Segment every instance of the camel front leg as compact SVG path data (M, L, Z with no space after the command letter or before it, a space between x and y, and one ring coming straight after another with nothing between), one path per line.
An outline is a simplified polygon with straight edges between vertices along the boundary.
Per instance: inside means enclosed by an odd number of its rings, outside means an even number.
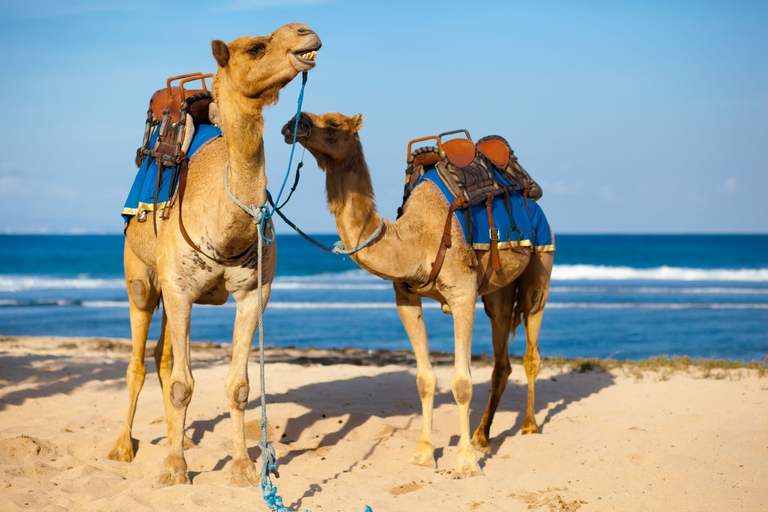
M248 455L245 437L245 411L247 407L249 394L248 359L250 348L257 328L259 311L258 292L254 290L247 292L237 292L232 295L238 303L233 336L233 352L232 359L225 383L226 392L229 402L232 427L233 451L234 449L231 479L231 484L236 486L259 485L259 474L253 462ZM271 284L264 284L262 288L263 305L264 309L271 293Z
M453 313L455 334L455 353L454 374L452 389L458 408L460 424L460 437L458 446L457 463L455 474L455 478L464 478L482 474L477 458L470 441L469 410L473 390L470 365L471 361L471 342L477 297L476 293L468 293L467 296L452 300L445 297ZM469 288L474 292L474 288Z
M157 483L161 486L166 486L190 483L187 471L187 465L184 456L184 436L186 412L194 390L194 382L191 371L190 350L190 325L192 301L179 290L170 290L164 286L163 291L164 306L169 313L168 322L172 345L173 364L169 384L169 393L172 410L172 431L169 443L169 453L165 460Z
M132 338L132 352L131 359L126 372L126 376L129 398L128 410L120 434L108 456L108 459L125 462L131 462L135 456L132 438L132 426L134 419L139 395L145 379L146 369L144 361L147 336L155 307L159 299L159 292L150 280L148 268L137 258L126 244L125 248L124 261L130 308L130 318Z
M501 289L482 297L486 314L490 318L492 330L492 342L494 354L494 367L492 373L490 396L486 410L480 424L474 433L472 439L472 444L479 452L486 453L490 451L488 440L490 436L490 427L501 398L507 384L511 369L508 351L508 343L510 334L512 310L516 285L513 283Z
M528 390L526 416L522 428L522 434L538 433L539 429L535 417L535 381L540 370L541 360L538 339L544 310L548 296L550 277L553 264L553 253L547 252L533 256L528 266L519 279L518 299L522 308L527 342L526 352L524 358L524 366L526 373Z
M172 437L173 427L173 408L170 397L170 383L172 367L172 347L170 331L167 320L167 314L164 307L163 309L161 333L153 353L157 371L161 386L166 417L167 435L167 440L169 444ZM194 446L194 442L185 433L184 442L184 448L188 449Z
M423 318L421 297L407 291L402 284L395 283L396 305L402 322L412 345L417 363L417 386L422 405L422 426L421 437L414 454L410 459L410 463L433 468L437 467L434 456L433 427L433 407L436 384L436 377L429 358L428 340Z

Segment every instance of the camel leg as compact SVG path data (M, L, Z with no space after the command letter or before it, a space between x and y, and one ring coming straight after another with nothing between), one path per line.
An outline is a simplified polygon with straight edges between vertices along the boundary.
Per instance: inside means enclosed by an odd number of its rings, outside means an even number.
M169 385L169 392L172 409L172 433L169 444L169 453L165 460L157 483L161 486L190 483L187 471L187 466L184 456L184 436L186 412L194 390L194 382L191 371L189 338L192 302L181 290L170 289L170 282L163 290L164 309L174 314L168 316L169 331L171 335L173 362Z
M173 409L170 398L170 382L172 367L172 348L170 331L167 320L167 312L163 309L161 332L153 353L157 371L161 386L163 396L164 408L166 416L167 438L169 443L172 436ZM184 448L187 449L194 447L194 442L185 433L184 442Z
M453 313L455 336L455 353L454 374L452 389L459 410L460 428L460 437L458 446L457 463L455 474L455 478L464 478L482 474L477 458L470 441L469 408L472 396L472 386L470 366L471 360L471 343L477 296L473 285L470 289L473 293L468 293L463 297L451 299L446 298Z
M527 342L526 353L524 357L524 366L526 373L528 389L526 416L522 428L522 434L538 433L539 429L534 415L535 387L535 381L539 372L541 360L538 342L538 338L545 306L548 296L550 276L553 263L553 253L550 252L532 256L529 265L521 275L518 282L519 287L518 299L522 308Z
M410 340L413 348L417 364L417 386L422 405L422 428L421 437L414 454L409 461L410 463L433 468L437 467L434 455L433 428L432 426L434 397L436 385L436 377L429 358L428 340L422 314L422 306L421 297L408 292L401 284L395 282L396 303L399 315Z
M126 462L131 462L135 457L132 441L132 426L134 419L139 395L144 383L146 372L144 360L147 335L155 307L159 300L159 292L153 284L149 274L149 270L135 255L126 244L124 250L124 263L130 308L130 318L132 338L132 353L130 362L127 369L126 376L129 398L129 406L121 432L113 448L108 455L108 459Z
M232 360L225 382L225 388L229 403L232 428L233 450L233 458L231 484L236 486L259 485L259 475L253 462L248 455L245 437L245 412L248 402L249 391L248 364L249 351L257 328L259 308L257 290L247 292L237 292L233 294L237 304L237 310L234 328ZM262 286L263 307L265 308L270 295L271 287L268 283Z
M479 451L485 453L490 451L488 440L490 436L490 427L501 398L507 384L511 369L508 351L508 342L511 328L510 319L512 315L512 309L516 284L513 283L501 289L482 297L486 314L490 317L492 332L492 340L494 355L494 367L492 372L491 389L487 407L480 424L473 435L472 444Z

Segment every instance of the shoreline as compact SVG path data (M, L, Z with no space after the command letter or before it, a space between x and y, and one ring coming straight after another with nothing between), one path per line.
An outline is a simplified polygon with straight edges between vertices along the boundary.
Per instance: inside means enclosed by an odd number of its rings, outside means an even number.
M768 444L768 376L763 368L687 364L684 358L660 367L648 362L548 360L536 381L536 416L542 434L521 436L527 389L523 366L517 359L491 431L491 453L478 455L484 476L457 481L451 477L457 451L458 423L451 387L453 355L434 353L438 387L433 413L437 469L407 464L419 438L421 415L412 356L404 351L382 353L353 349L334 350L267 348L266 374L270 440L277 453L281 478L273 480L286 505L293 510L375 510L564 511L759 510L768 500L765 482ZM167 451L165 417L149 341L146 356L147 374L135 418L133 436L137 452L133 463L110 462L106 457L119 432L127 404L125 374L130 354L129 339L0 336L0 509L10 511L34 509L49 510L267 510L258 489L230 487L231 429L223 384L228 370L228 345L194 342L192 352L195 389L187 418L187 432L197 446L186 451L192 485L155 489L154 482ZM252 352L249 367L252 385L245 423L250 457L259 463L260 416L257 363ZM478 359L472 363L474 390L471 406L471 429L477 426L489 394L492 365Z
M768 375L768 354L762 361L754 360L747 362L732 359L694 358L687 356L669 356L664 355L635 360L627 360L608 358L588 358L542 357L542 368L554 367L575 370L583 372L598 368L605 370L621 368L625 369L658 371L723 370L757 370L760 375ZM270 363L333 365L344 364L363 366L382 366L391 364L415 366L416 360L411 350L369 350L350 347L331 349L289 346L283 347L265 346L265 362ZM26 353L63 354L86 351L96 353L105 352L117 359L129 360L133 342L127 338L61 336L16 336L0 335L0 352L22 350ZM231 344L208 341L191 341L190 345L192 361L231 361ZM430 359L433 366L453 365L453 352L430 351ZM493 354L482 354L471 355L473 365L493 366ZM258 345L255 339L251 349L250 362L258 362ZM513 365L523 363L523 356L510 353L510 360ZM149 360L156 341L148 339L146 359Z

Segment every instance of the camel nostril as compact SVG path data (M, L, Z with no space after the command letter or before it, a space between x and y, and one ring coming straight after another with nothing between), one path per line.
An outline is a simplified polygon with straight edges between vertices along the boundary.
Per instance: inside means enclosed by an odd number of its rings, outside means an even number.
M314 31L304 26L297 29L297 34L300 36L308 36L314 34Z

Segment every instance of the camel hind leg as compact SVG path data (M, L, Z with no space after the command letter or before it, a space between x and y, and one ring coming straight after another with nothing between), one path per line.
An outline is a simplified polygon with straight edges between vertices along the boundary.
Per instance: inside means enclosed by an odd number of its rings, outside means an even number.
M147 335L153 314L160 297L160 292L153 279L150 269L139 260L131 250L126 242L124 250L124 263L130 308L130 318L132 338L132 353L130 362L127 369L126 376L129 398L129 407L119 436L108 456L111 460L131 462L135 456L132 439L132 427L139 395L143 385L146 373L144 360Z
M492 372L490 396L486 410L480 424L474 433L472 439L473 446L482 453L488 453L490 449L488 443L490 435L490 427L501 398L507 384L511 369L508 351L508 344L511 328L511 319L516 287L516 281L507 286L482 297L486 314L490 318L492 330L492 342L494 354L494 367Z
M522 314L526 332L527 346L524 358L524 366L526 373L528 390L526 416L522 428L522 434L538 433L539 429L534 415L535 389L535 381L539 372L541 360L538 342L538 338L544 310L548 296L551 271L553 264L553 252L544 252L531 257L530 263L518 279L518 296L512 325L514 329L519 321L519 314Z

